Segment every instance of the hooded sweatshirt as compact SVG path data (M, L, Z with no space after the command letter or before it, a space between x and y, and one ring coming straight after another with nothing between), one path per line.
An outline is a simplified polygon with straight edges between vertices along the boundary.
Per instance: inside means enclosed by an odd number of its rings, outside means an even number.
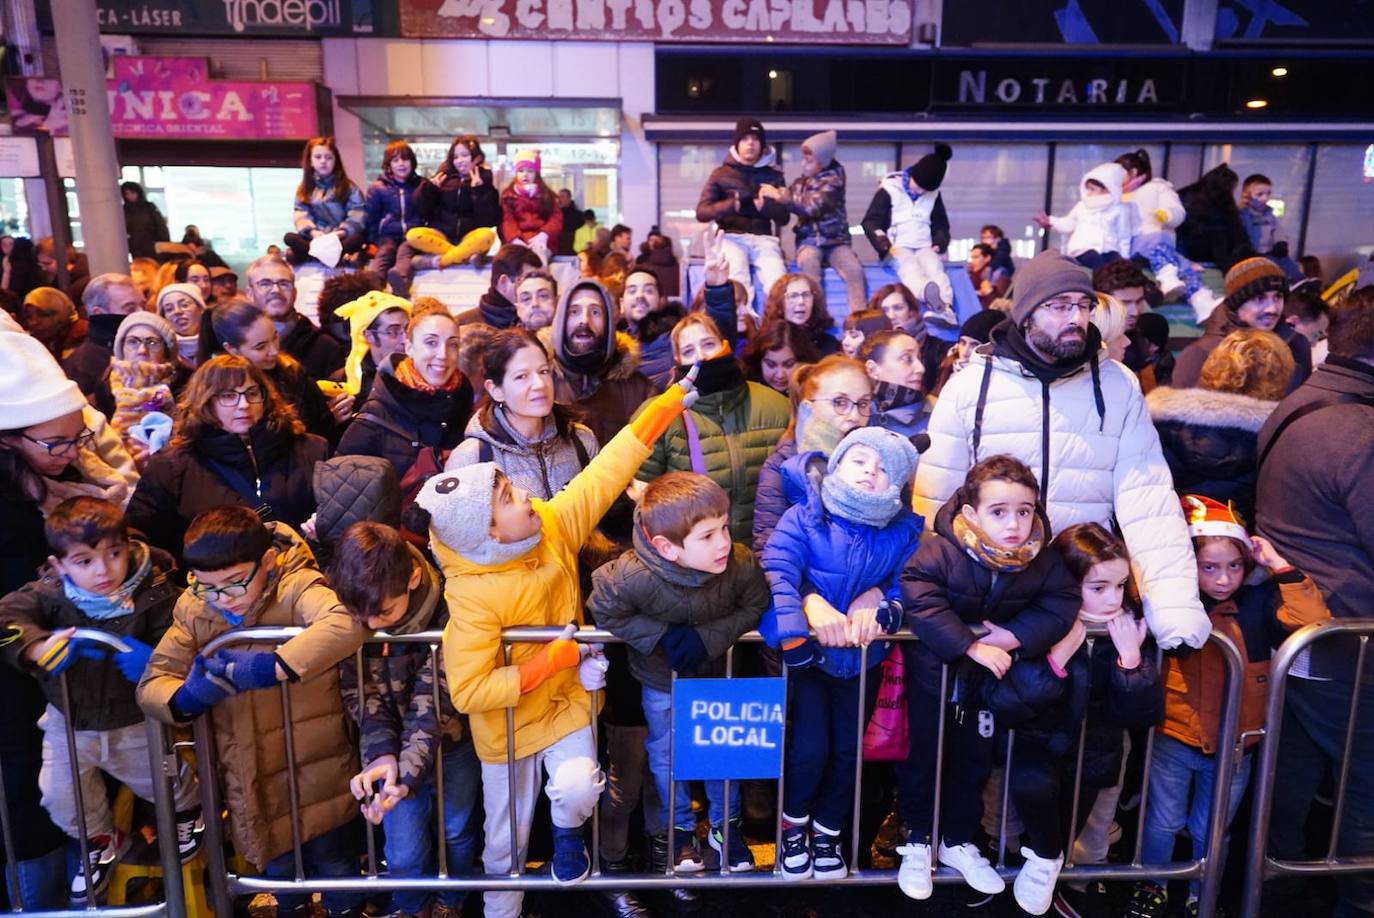
M1080 182L1080 200L1065 217L1050 217L1051 228L1070 235L1063 250L1071 257L1090 251L1101 253L1116 252L1125 255L1129 253L1137 218L1135 206L1121 201L1126 170L1117 163L1104 163L1088 171ZM1107 195L1090 195L1087 191L1087 184L1090 180L1100 182L1107 190Z
M630 335L615 332L619 317L616 301L598 281L583 278L562 292L550 327L539 334L553 356L557 376L555 401L574 408L585 417L599 443L607 443L630 419L637 408L657 391L651 381L638 371L639 356L638 345ZM567 316L572 294L585 289L595 290L603 302L605 315L605 333L599 347L587 354L573 355L567 351Z

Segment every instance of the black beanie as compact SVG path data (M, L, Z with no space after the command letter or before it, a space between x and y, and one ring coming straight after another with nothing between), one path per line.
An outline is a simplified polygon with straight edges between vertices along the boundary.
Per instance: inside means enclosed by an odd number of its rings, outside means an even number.
M767 146L765 128L757 118L745 117L739 119L736 123L732 145L736 145L746 136L752 134L757 136L762 146Z
M934 152L923 157L907 170L907 175L926 191L936 191L945 177L948 161L952 158L952 149L948 144L936 143Z
M967 337L983 343L989 343L992 329L1008 318L1007 314L998 310L984 309L969 317L959 329L959 337Z

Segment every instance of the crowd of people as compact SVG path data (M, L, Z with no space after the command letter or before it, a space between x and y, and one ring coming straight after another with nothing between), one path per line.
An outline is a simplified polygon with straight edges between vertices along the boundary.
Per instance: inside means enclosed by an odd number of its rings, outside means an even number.
M1208 634L1227 635L1244 656L1242 732L1261 729L1271 653L1295 628L1330 617L1360 617L1374 588L1374 519L1359 496L1374 479L1374 287L1329 304L1298 283L1262 214L1265 182L1251 181L1235 223L1261 235L1229 249L1222 295L1207 293L1181 231L1195 213L1137 150L1089 171L1073 212L1042 221L1070 233L1069 245L1015 265L1000 229L985 226L968 268L984 308L957 326L943 259L951 224L938 190L953 152L947 145L883 180L861 225L902 279L869 295L850 241L834 132L805 141L799 178L787 185L760 122L745 118L701 195L705 282L693 303L676 303L658 242L629 262L630 229L568 234L571 205L542 182L538 152L517 154L511 184L498 192L476 138L456 138L438 175L423 179L407 143L387 146L382 176L365 192L347 178L332 139L307 143L293 231L244 273L207 265L203 240L165 261L140 253L129 272L80 277L80 256L69 256L67 289L37 283L0 320L0 678L12 706L0 745L10 819L22 819L15 874L27 909L97 902L131 843L111 809L105 777L151 797L145 716L175 727L209 716L233 851L269 878L294 876L293 816L307 877L358 876L361 820L380 826L391 877L434 876L441 845L449 874L504 874L531 853L541 788L549 800L549 872L563 886L589 876L588 822L599 809L602 872L754 870L741 785L670 783L672 680L723 675L735 642L757 628L766 648L735 653L737 673L789 676L777 865L784 880L844 878L863 721L883 721L877 796L862 801L906 897L929 899L935 867L952 868L983 901L1004 891L997 828L1005 807L1014 902L1028 914L1101 914L1103 890L1057 882L1072 837L1076 864L1108 860L1117 810L1145 784L1144 865L1171 863L1182 837L1201 858L1215 781L1225 663ZM1344 745L1354 666L1348 646L1327 644L1302 657L1289 684L1270 852L1301 858L1309 810ZM1359 708L1339 852L1369 853L1371 708ZM476 260L489 264L490 287L472 304L408 296L413 273ZM1124 913L1144 918L1197 908L1198 886L1157 879L1130 888ZM1163 287L1209 303L1203 334L1175 357L1158 303ZM193 777L176 783L176 847L185 861L201 852L205 818ZM337 266L319 295L318 325L297 311L294 265L312 258ZM458 914L464 896L409 888L389 901L397 916ZM848 315L837 329L819 279L828 264L846 280ZM1369 881L1346 875L1337 913L1361 914L1374 903ZM561 285L548 263L583 239L582 277ZM502 648L505 628L563 628L556 641ZM605 895L619 918L648 918L651 904L627 889ZM520 916L520 891L485 891L487 918ZM321 903L331 917L361 914L363 895L328 890ZM17 239L4 276L48 280ZM138 189L125 191L142 233L167 234ZM787 272L776 233L797 215L798 272ZM279 646L234 635L257 625L302 628ZM1152 727L1154 760L1143 780L1126 767ZM1231 777L1229 822L1247 791L1250 756ZM442 630L441 651L384 637ZM623 643L579 643L579 626L606 628ZM70 870L66 852L84 831L90 860ZM308 900L280 895L278 914L307 915ZM643 853L630 840L638 817L650 842ZM1015 730L1008 775L993 775ZM70 723L80 774L67 772ZM685 882L677 906L700 898Z

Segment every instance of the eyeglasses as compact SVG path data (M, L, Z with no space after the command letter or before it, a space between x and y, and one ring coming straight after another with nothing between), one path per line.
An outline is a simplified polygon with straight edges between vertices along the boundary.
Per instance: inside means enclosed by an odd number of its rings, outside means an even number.
M34 438L21 434L24 439L44 448L50 456L62 455L68 453L73 447L82 448L89 447L95 437L95 433L88 428L84 428L75 438L62 438L43 440Z
M246 595L261 566L261 558L252 567L249 573L243 579L225 584L219 587L206 586L198 581L192 573L190 577L190 588L195 597L208 603L212 603L225 599L233 599L242 597Z
M131 346L137 350L143 350L150 353L160 349L165 350L166 342L159 336L155 336L143 338L132 336L125 336L124 343L126 347Z
M264 401L264 392L259 386L252 386L244 390L222 390L214 393L213 397L219 406L228 408L237 406L241 399L249 404L258 404Z
M374 329L369 329L368 333L378 338L383 338L393 340L397 340L404 337L406 330L406 325L400 324L401 325L386 326Z
M848 397L842 395L827 399L812 399L812 401L829 402L836 414L843 415L849 414L852 409L856 409L861 416L868 416L872 414L873 406L873 400L869 398L862 399L856 402Z
M262 279L252 283L252 286L260 292L267 293L271 291L274 287L284 292L292 290L295 286L294 279L284 279L275 281L268 279Z
M1042 308L1046 309L1061 318L1080 312L1090 313L1096 304L1091 301L1084 300L1071 302L1050 301L1042 304Z
M784 300L788 302L800 302L814 299L812 292L808 290L799 292L789 292L784 295Z

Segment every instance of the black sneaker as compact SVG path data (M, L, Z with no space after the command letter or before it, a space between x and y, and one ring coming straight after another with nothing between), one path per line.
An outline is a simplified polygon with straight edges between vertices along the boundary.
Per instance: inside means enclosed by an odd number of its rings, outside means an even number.
M740 824L736 822L731 822L727 847L722 829L718 827L712 828L708 836L708 845L723 857L729 872L741 872L754 870L755 864L752 854L744 839Z
M197 807L191 810L177 813L175 817L176 822L177 844L181 862L186 863L194 859L201 850L203 843L204 824L201 809Z
M705 862L700 851L697 846L695 834L692 830L679 827L674 832L676 850L674 860L674 870L679 873L697 873L705 870Z
M1165 918L1168 912L1168 894L1165 888L1154 883L1144 882L1136 885L1125 911L1126 918Z
M782 840L782 849L779 859L782 869L783 879L787 881L797 881L810 878L813 873L812 857L808 845L808 830L806 826L788 826L783 829Z
M78 871L71 881L70 890L71 900L75 903L86 903L93 897L100 897L108 887L115 868L130 846L130 840L126 834L115 828L113 835L93 837L89 841L89 866L88 870L92 892L88 896L87 889L87 872Z
M811 833L811 852L813 868L813 876L819 879L833 880L847 877L847 866L842 853L839 836L818 831Z

